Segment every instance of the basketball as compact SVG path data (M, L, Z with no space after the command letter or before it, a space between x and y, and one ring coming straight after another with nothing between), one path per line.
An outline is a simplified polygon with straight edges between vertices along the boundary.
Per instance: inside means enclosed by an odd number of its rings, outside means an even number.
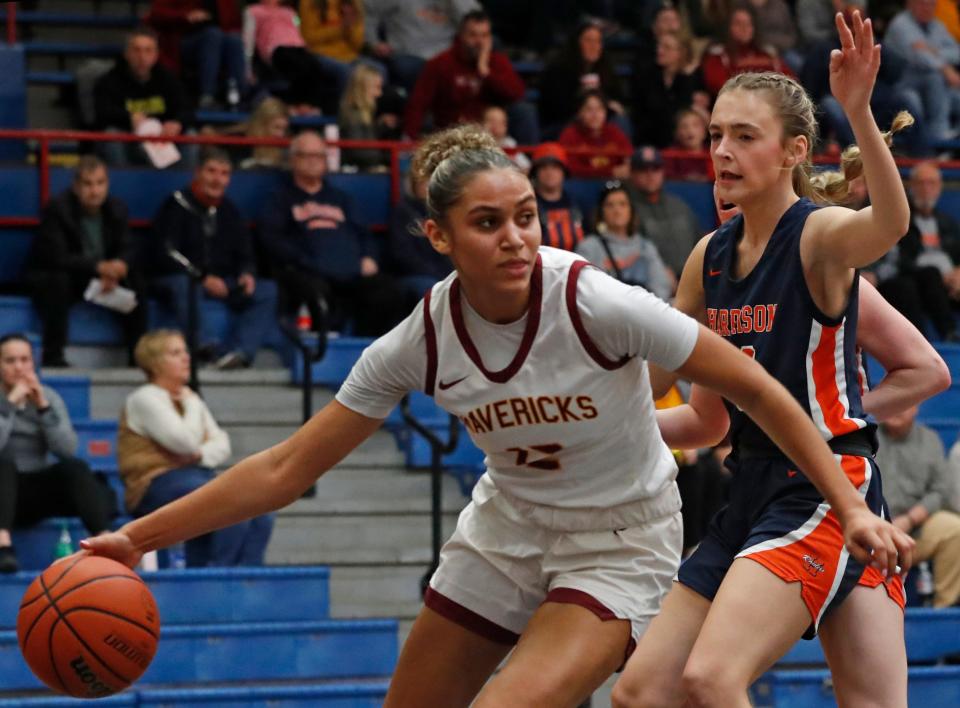
M54 691L85 699L105 697L123 690L139 678L148 667L156 651L160 629L158 609L152 593L139 576L121 563L100 556L85 555L68 557L54 563L35 579L24 594L18 614L17 631L20 649L28 665L35 675Z

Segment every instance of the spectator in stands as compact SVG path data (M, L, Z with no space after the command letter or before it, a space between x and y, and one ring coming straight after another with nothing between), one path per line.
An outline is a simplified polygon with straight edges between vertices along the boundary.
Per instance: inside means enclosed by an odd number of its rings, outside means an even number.
M219 346L211 338L202 321L203 308L198 306L198 327L199 345L206 355L216 359L215 366L220 369L244 368L250 365L275 319L277 306L276 283L256 278L252 239L244 218L234 203L226 194L232 171L229 156L220 149L210 149L203 157L190 185L176 191L164 201L154 218L150 258L145 262L150 288L174 313L179 327L186 332L189 325L189 276L182 265L170 255L174 249L191 262L201 280L198 290L201 297L223 301L234 314L227 342Z
M370 140L394 140L399 138L399 117L396 113L380 111L380 100L383 95L383 75L372 65L361 62L354 67L340 103L338 122L341 139ZM341 152L341 163L363 171L375 170L384 171L390 166L390 151L374 148L344 148Z
M511 150L518 146L517 142L509 133L509 121L506 111L499 106L491 105L484 110L481 124L497 141L499 146L504 149L514 162L524 173L528 173L531 165L530 160L524 152Z
M252 83L259 83L256 58L264 70L271 70L290 85L280 92L291 105L311 107L314 112L319 109L328 114L334 113L346 80L339 68L327 63L307 49L298 17L294 10L283 5L282 0L262 0L245 8L243 19L243 40L247 80Z
M357 336L375 336L386 332L406 315L409 309L397 283L382 273L376 257L377 247L367 228L359 220L359 215L350 196L326 181L326 145L319 135L311 131L303 131L291 143L292 176L267 199L259 221L259 234L266 250L271 254L278 279L282 285L283 309L293 315L303 303L309 308L314 328L320 331L328 320L323 303L330 303L333 312L352 317Z
M918 120L914 126L898 136L897 144L912 154L922 155L930 150L927 126L924 120L924 107L915 93L902 87L901 78L908 69L905 57L885 43L881 47L881 64L870 102L871 108L881 125L891 123L897 112L906 109ZM831 51L841 47L837 33L831 29L831 34L823 40L814 43L808 47L800 74L801 83L824 113L821 123L821 135L826 139L835 140L837 151L856 142L849 123L841 107L830 91L830 74L829 70ZM852 12L859 11L862 17L866 17L866 10L858 4L861 0L842 0L840 7L848 23L852 21ZM831 16L831 27L835 25Z
M365 18L365 40L369 53L388 67L391 83L399 84L406 92L411 93L427 60L444 51L453 42L461 22L467 14L481 9L476 0L450 0L440 4L432 0L364 0Z
M952 341L957 340L956 325L950 299L960 300L960 268L955 267L960 261L960 225L951 216L935 208L942 191L942 177L936 162L929 161L916 164L911 171L908 189L911 205L911 220L907 235L882 259L868 270L865 276L874 281L882 295L922 332L925 319L929 318L941 339Z
M935 13L935 17L943 24L954 39L960 42L960 8L958 8L957 0L937 0Z
M707 151L707 121L701 112L691 108L684 108L679 111L675 120L674 143L670 146L671 156L664 159L664 169L666 178L672 180L699 181L714 182L713 164Z
M160 34L160 54L162 63L169 69L182 75L186 67L195 72L199 97L198 106L203 109L216 107L218 97L223 96L227 105L234 107L238 105L246 89L243 41L241 37L241 12L238 0L152 0L150 10L144 20Z
M326 72L334 78L338 100L345 91L351 70L359 59L364 43L365 20L362 0L299 0L301 31L307 47ZM377 70L382 72L382 67L377 63Z
M98 280L101 291L107 293L119 286L133 289L139 302L134 309L121 317L131 363L133 348L146 326L146 309L143 280L139 271L134 243L129 232L127 207L122 201L109 195L109 180L106 166L99 158L89 155L81 158L74 175L71 187L55 197L43 207L39 226L28 263L26 276L33 302L43 326L43 367L69 366L63 355L67 341L69 308L82 299L92 280Z
M479 10L467 13L462 19L453 45L428 61L421 72L407 105L404 120L404 133L414 139L420 136L427 114L431 115L433 128L437 129L461 122L479 122L487 105L501 105L507 110L516 140L525 145L538 142L538 129L533 106L523 101L525 86L505 54L493 50L490 20L485 13Z
M565 188L565 181L569 173L568 159L566 151L559 143L547 142L537 147L532 156L533 160L530 177L536 193L542 236L541 245L573 251L584 238L582 209L574 198Z
M156 330L143 336L136 347L136 361L149 381L127 396L120 417L117 450L119 470L125 486L125 506L133 516L140 517L198 488L216 477L215 468L226 463L232 452L228 433L219 427L205 403L187 384L190 376L190 356L181 333L171 330ZM273 526L272 515L264 515L185 542L186 567L235 566L261 566Z
M676 281L671 277L654 244L638 231L636 216L627 186L618 179L607 183L601 191L597 206L596 233L586 237L576 248L576 252L610 275L627 284L641 286L666 301L672 296Z
M708 48L702 61L703 79L707 90L714 98L728 78L741 73L750 72L773 71L793 75L789 68L784 64L775 50L761 44L756 35L754 13L750 6L740 6L732 11L727 25L726 40L722 43L716 43Z
M673 277L678 278L691 251L703 234L700 223L687 203L678 197L664 190L665 173L661 153L651 146L637 148L631 159L630 186L633 191L633 204L639 228L654 246Z
M596 90L587 90L581 94L576 118L561 133L557 141L568 151L569 170L573 176L586 178L623 177L629 172L628 162L632 147L630 140L615 124L608 122L605 97Z
M247 137L258 137L280 139L287 139L290 133L289 108L284 102L277 98L269 97L259 103L251 116L245 132ZM286 168L287 149L283 146L265 145L259 145L252 148L250 156L240 162L240 169L267 168Z
M158 63L158 50L157 35L150 28L138 28L127 37L123 56L112 69L98 79L94 88L94 103L97 129L109 132L137 132L143 122L152 118L161 122L163 134L174 136L181 134L187 121L187 110L183 87L175 75ZM140 143L99 143L105 159L110 165L139 164L150 164Z
M792 14L790 5L784 0L748 0L753 11L757 35L762 41L776 52L791 68L796 69L802 64L802 57L796 50L798 39L798 30Z
M905 9L893 18L884 37L884 45L907 59L907 67L900 79L900 87L912 94L923 110L922 116L933 141L948 140L956 135L956 123L950 119L960 103L960 73L955 67L960 61L960 45L934 16L937 0L908 0Z
M673 33L664 33L657 39L656 66L645 72L639 71L634 73L632 95L640 98L640 110L633 111L634 137L636 141L662 148L668 146L672 141L675 129L673 118L680 110L696 105L705 113L709 106L709 97L706 93L700 69L689 70L692 48L689 40Z
M586 90L597 90L608 97L608 107L612 119L626 132L630 129L623 103L623 91L612 62L604 51L602 26L595 20L588 20L581 23L558 54L545 67L539 79L539 114L544 125L542 132L545 137L555 138L576 113L579 93Z
M452 270L452 264L449 258L434 249L422 230L422 225L427 213L426 201L427 185L424 181L415 179L411 170L405 183L406 187L400 201L394 208L389 226L387 247L390 264L400 283L413 298L418 300L437 282L444 279Z
M915 422L918 409L915 405L907 411L888 417L881 422L878 433L879 447L876 457L878 465L891 472L884 476L884 494L894 525L913 536L916 542L914 561L932 560L934 577L934 607L948 607L960 601L960 515L948 506L954 487L951 469L945 456L943 445L935 430Z
M854 5L863 12L866 8L866 0L796 0L796 16L800 42L801 46L808 47L834 38L836 34L835 16L837 12L842 12L845 6Z
M111 493L91 472L86 462L76 457L77 439L64 402L55 391L39 382L29 341L21 334L9 334L0 338L0 502L0 573L15 573L19 567L10 535L11 528L31 525L51 516L79 516L90 534L98 534L107 530L116 505Z

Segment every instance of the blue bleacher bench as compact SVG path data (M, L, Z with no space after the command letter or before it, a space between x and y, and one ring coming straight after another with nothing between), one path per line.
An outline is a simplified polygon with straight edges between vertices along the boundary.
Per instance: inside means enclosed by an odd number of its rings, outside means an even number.
M30 40L21 42L27 54L42 55L89 56L118 56L123 53L123 45L118 43L67 42L63 41Z
M239 624L163 625L157 654L137 686L207 682L324 679L355 677L382 677L392 673L397 659L397 622L393 620L323 620L304 622L272 622ZM0 672L5 690L26 690L42 687L21 657L15 631L1 631L0 636Z
M90 393L91 383L89 377L81 376L58 375L44 377L41 382L56 391L64 401L71 421L90 419Z
M142 22L137 14L121 15L113 15L93 13L77 13L34 11L18 11L15 18L19 24L56 25L63 26L77 26L121 28L133 28ZM0 12L0 22L6 23L7 13L5 6Z
M386 695L388 682L383 680L372 682L344 682L335 684L319 685L264 686L146 690L139 692L139 705L167 708L207 708L225 706L232 708L324 708L381 708Z
M242 567L165 570L141 574L156 598L162 623L168 625L317 621L329 617L329 569L323 566L291 567ZM0 575L0 607L17 608L36 572L21 572L11 575ZM0 613L0 629L15 629L15 613Z
M54 550L64 525L70 534L74 547L82 539L87 537L89 533L77 517L52 517L26 528L15 528L10 531L22 572L42 571L54 560ZM130 517L121 515L113 519L111 528L118 528L124 523L130 521ZM0 621L0 627L5 623Z

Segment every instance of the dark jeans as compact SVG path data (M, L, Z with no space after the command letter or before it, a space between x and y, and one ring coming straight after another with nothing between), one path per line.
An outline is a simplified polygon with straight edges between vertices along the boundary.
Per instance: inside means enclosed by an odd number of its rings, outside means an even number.
M219 92L217 80L222 74L224 78L234 80L239 90L243 90L245 86L245 61L242 37L236 33L226 32L214 25L210 25L200 30L181 37L181 50L182 62L193 67L198 77L198 87L200 95L216 96Z
M96 535L107 529L116 509L116 501L111 490L98 480L84 461L77 458L65 458L48 467L32 472L19 472L10 459L0 459L0 529L31 526L49 517L64 516L79 516L90 535Z
M325 319L317 306L318 299L322 298L328 303L336 318L337 313L352 317L355 326L354 334L358 336L380 336L397 324L410 312L410 299L398 283L392 277L381 274L344 281L334 280L309 271L287 268L280 275L283 291L283 308L289 314L295 314L301 304L307 304L315 327Z
M890 303L896 309L920 331L924 331L925 315L929 318L941 338L945 338L954 332L955 326L950 298L939 270L932 266L928 266L914 270L905 272L879 283L878 290Z
M221 346L221 353L241 351L249 362L253 361L271 326L275 324L277 308L277 286L272 280L257 279L254 293L248 297L239 289L235 278L224 278L230 291L225 303L236 316L229 333L227 342ZM189 303L189 281L187 275L170 275L151 279L150 289L174 315L181 330L187 336ZM197 313L198 347L212 342L205 332L202 319L202 308L198 304ZM198 299L206 298L201 284L197 284Z
M63 271L34 271L26 274L34 306L43 326L43 359L49 361L62 359L68 336L68 317L70 307L83 299L83 294L90 281L89 275L77 275ZM146 329L146 312L143 281L137 274L131 273L130 277L120 284L137 292L138 306L128 314L116 313L121 323L128 352L131 356L137 341Z
M273 527L273 515L263 515L185 542L186 567L234 566L263 565L265 552ZM143 499L133 513L135 517L143 516L170 502L188 494L214 478L215 472L208 468L189 466L169 471L152 480Z
M346 75L326 64L304 47L292 47L282 46L275 49L271 56L271 64L276 73L291 83L289 89L285 92L284 99L290 104L308 104L321 108L325 114L336 115L341 94L346 82Z

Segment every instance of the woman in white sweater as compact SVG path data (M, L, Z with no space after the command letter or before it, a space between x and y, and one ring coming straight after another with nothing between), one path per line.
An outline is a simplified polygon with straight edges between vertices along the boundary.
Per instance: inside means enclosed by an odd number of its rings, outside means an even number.
M170 330L157 330L143 336L135 348L135 360L148 377L148 383L140 387L128 396L121 414L118 441L118 463L125 487L125 505L132 515L139 517L200 487L215 476L215 467L225 464L231 453L229 436L217 424L203 400L187 386L190 373L190 356L181 333ZM186 542L186 558L188 567L244 565L261 565L272 528L272 516L262 516Z

